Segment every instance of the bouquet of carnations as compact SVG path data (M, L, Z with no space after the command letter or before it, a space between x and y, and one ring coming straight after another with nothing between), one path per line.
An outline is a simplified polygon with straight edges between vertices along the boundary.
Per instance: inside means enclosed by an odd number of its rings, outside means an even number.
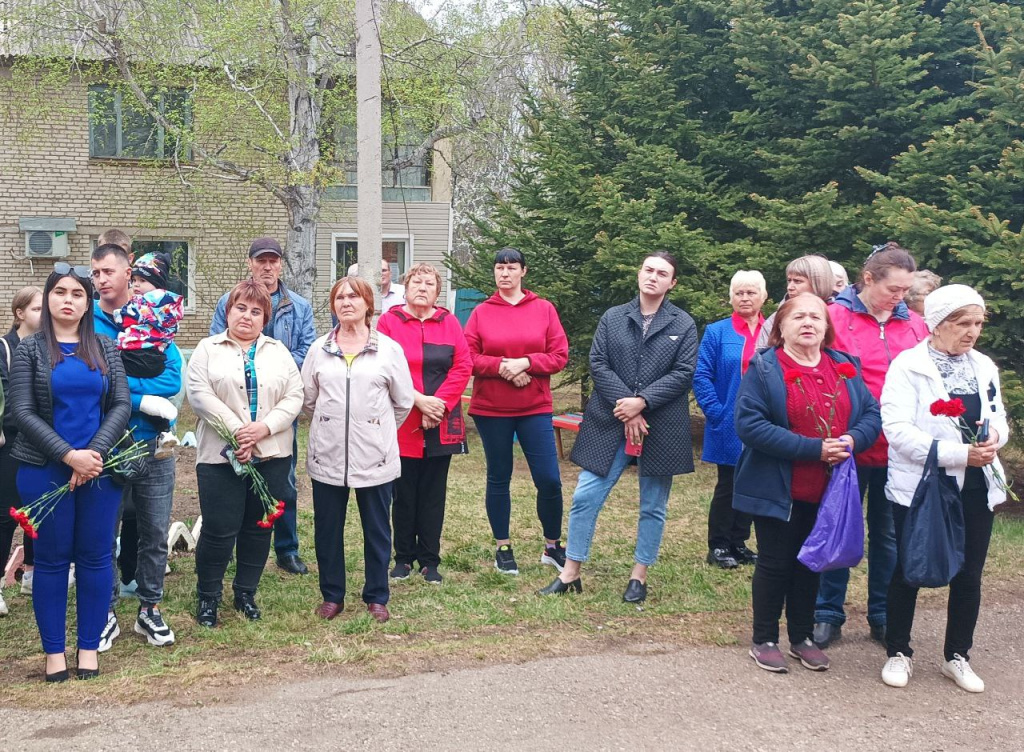
M967 410L961 399L953 398L949 400L938 399L929 406L931 414L938 417L944 416L949 418L961 433L972 444L976 446L979 442L977 432L970 427L962 417ZM1020 501L1019 497L1012 489L1010 485L994 465L988 465L994 480L998 487L1006 493L1009 498L1016 502Z
M252 490L260 500L264 509L264 517L255 523L262 528L271 528L275 521L284 514L285 501L274 499L265 480L253 462L239 462L236 456L236 452L239 448L238 442L233 433L221 419L206 420L208 424L226 444L221 453L229 462L238 476L247 478L251 484Z
M849 362L837 363L836 369L840 380L837 385L837 391L833 393L823 393L824 397L828 398L830 405L830 410L827 418L817 414L803 384L803 374L798 369L788 369L784 371L783 377L786 384L795 384L807 403L806 409L811 415L814 421L816 429L822 439L831 438L831 429L836 410L836 404L839 399L838 386L853 378L857 375L857 368Z
M38 538L38 530L43 521L54 512L57 505L70 490L70 481L46 493L35 500L18 508L10 507L9 513L19 524L26 536L34 539ZM100 477L110 471L115 472L123 466L147 454L148 446L147 441L133 441L133 437L129 429L112 448L103 464L103 470Z

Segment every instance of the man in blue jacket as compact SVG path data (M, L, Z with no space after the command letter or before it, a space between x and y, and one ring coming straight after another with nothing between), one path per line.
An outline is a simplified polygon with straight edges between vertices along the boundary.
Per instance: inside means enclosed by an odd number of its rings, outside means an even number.
M175 459L174 455L158 458L150 453L145 474L125 485L122 506L135 509L138 541L138 558L136 570L137 594L140 604L134 630L146 637L150 644L160 646L174 644L174 633L162 618L159 607L162 598L168 552L167 537L172 508L175 477ZM116 340L121 328L112 315L130 301L131 295L131 266L130 245L125 233L108 231L102 237L114 235L114 243L101 243L92 254L91 264L94 284L100 298L94 301L94 320L96 332ZM181 390L181 353L172 342L165 351L166 361L162 374L149 378L128 377L133 409L129 424L136 440L155 440L157 432L145 413L153 414L152 408L142 411L143 403L155 397L172 398ZM114 592L106 626L101 634L99 651L108 650L120 631L113 608L118 590L115 576ZM177 414L163 415L172 421ZM124 238L120 244L115 238Z
M253 279L264 284L271 296L273 310L262 333L280 341L288 347L300 372L309 347L316 338L312 307L310 303L295 292L288 290L280 278L283 265L283 250L275 238L263 237L255 240L250 245L247 264ZM299 543L297 531L297 495L295 474L297 447L297 440L293 445L290 479L291 492L285 500L285 513L274 524L276 563L282 569L294 574L305 574L309 571L299 555ZM218 302L210 328L211 336L227 329L226 308L228 292Z

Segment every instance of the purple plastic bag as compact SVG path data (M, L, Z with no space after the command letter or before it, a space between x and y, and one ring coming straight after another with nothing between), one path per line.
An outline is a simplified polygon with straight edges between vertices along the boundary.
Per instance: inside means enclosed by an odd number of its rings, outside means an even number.
M817 521L798 554L798 560L815 573L856 566L863 558L865 533L858 478L855 462L852 456L836 466L820 503Z

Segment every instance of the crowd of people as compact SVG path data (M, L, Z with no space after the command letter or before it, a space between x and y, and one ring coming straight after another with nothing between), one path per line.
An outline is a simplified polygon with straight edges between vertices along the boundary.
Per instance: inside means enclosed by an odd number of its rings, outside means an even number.
M183 386L198 421L196 471L203 524L195 556L197 623L216 628L227 566L234 559L233 607L250 621L263 618L256 595L273 544L279 569L305 575L296 518L297 419L304 413L310 422L305 469L312 482L315 552L322 602L311 611L327 621L343 612L346 594L345 523L350 492L354 490L363 534L363 604L378 623L389 620L390 581L417 576L438 585L450 459L467 451L466 415L472 416L486 459L486 507L499 574L518 575L511 528L513 447L518 443L532 475L541 536L533 555L558 574L539 596L579 593L601 508L628 466L637 466L639 509L633 565L621 597L630 604L648 599L648 572L658 559L674 476L694 472L689 403L691 388L705 417L702 459L718 469L707 522L707 564L731 571L752 564L752 660L767 671L788 672L778 627L785 610L790 656L812 671L829 669L826 648L842 637L849 569L814 572L799 556L818 519L834 468L852 458L867 518L868 630L887 652L881 676L887 686L905 687L913 672L911 637L918 582L904 575L902 542L918 483L934 461L955 481L964 525L962 564L951 580L942 673L971 693L985 688L969 663L994 510L1008 495L997 453L1009 434L997 367L974 348L985 322L986 304L978 292L917 269L913 256L894 242L875 247L852 285L842 267L816 253L796 258L786 266L787 292L777 312L764 318L768 292L762 272L739 270L729 284L733 315L708 325L701 338L691 316L667 299L677 282L677 262L669 252L653 251L640 263L635 298L602 314L588 355L593 388L570 459L581 468L566 518L554 435L551 379L569 363L569 344L555 306L524 287L529 268L521 250L504 247L494 258L495 293L473 310L464 331L453 313L437 305L443 277L431 264L414 265L398 286L382 267L382 314L374 325L374 288L351 267L327 297L334 327L317 338L312 305L281 281L284 251L274 238L257 238L248 248L249 277L226 292L184 372L175 339L183 301L168 289L169 259L159 253L133 258L129 236L112 229L100 236L89 267L57 262L42 288L24 287L12 301L13 326L0 342L5 441L0 442L0 484L5 508L24 509L62 483L67 491L25 539L22 591L32 594L49 683L70 678L64 637L69 585L77 583L77 678L91 678L121 630L112 604L127 591L140 600L133 630L157 647L176 641L161 611L175 473L174 398ZM7 561L17 520L0 519L0 562ZM111 464L126 433L144 449L129 462ZM954 397L965 407L955 422L933 405Z

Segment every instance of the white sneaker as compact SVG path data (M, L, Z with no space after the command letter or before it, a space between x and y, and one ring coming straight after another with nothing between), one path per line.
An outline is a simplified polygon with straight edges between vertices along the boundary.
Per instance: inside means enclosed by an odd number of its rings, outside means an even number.
M0 591L0 616L6 616L10 613L7 605L3 598L2 591Z
M20 589L20 593L23 595L32 595L33 589L33 580L34 570L27 570L23 572Z
M104 628L101 633L99 644L97 649L100 653L108 651L112 646L113 642L120 634L120 629L117 620L116 615L112 613L108 613L108 620Z
M154 456L155 459L163 459L174 456L174 449L180 445L180 441L173 432L163 432L158 436Z
M883 667L881 675L883 682L888 686L900 688L906 687L913 672L912 659L901 653L897 653L897 655L889 658Z
M953 660L944 662L941 668L942 675L952 680L965 691L973 693L982 693L985 687L983 680L973 671L968 660L955 653Z
M174 633L164 621L158 607L153 605L140 609L133 630L138 634L145 636L149 644L156 646L166 646L174 643Z
M68 587L70 588L74 586L76 582L75 563L70 564L68 579Z

